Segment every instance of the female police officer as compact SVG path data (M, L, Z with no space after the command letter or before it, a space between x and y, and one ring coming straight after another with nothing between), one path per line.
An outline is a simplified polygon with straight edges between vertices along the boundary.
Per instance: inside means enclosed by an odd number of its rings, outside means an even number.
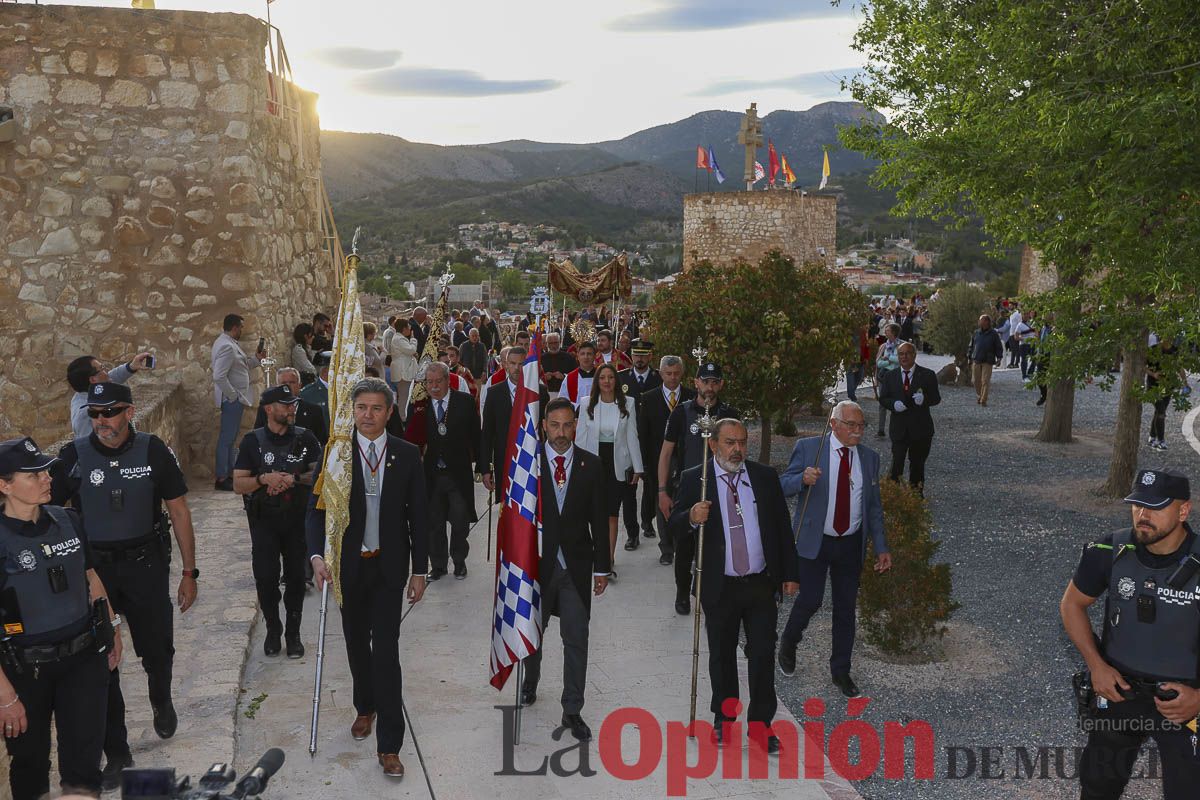
M10 757L10 786L14 800L34 800L49 791L50 718L55 715L62 790L98 797L101 786L100 761L104 737L108 673L121 660L120 636L115 636L103 585L91 565L82 529L74 513L48 504L51 482L48 469L55 459L42 454L33 440L27 437L0 442L0 615L4 634L0 644L0 725Z

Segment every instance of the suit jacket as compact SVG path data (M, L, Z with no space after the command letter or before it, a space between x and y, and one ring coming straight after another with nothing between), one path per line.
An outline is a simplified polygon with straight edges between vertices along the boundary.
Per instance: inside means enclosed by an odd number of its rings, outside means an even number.
M424 352L427 340L430 333L429 328L430 324L428 316L424 326L418 325L414 319L409 320L411 326L410 331L411 336L417 340L417 349L416 351L418 355Z
M250 387L250 370L259 368L259 362L256 357L246 355L238 341L223 331L212 346L211 361L215 398L218 408L222 401L237 401L250 408L254 405Z
M394 588L403 588L410 574L428 573L429 535L425 481L418 448L400 438L388 434L382 489L380 498L379 557L386 582ZM360 456L354 453L350 502L350 519L343 536L340 577L343 584L357 580L360 574L365 512L365 486ZM311 497L306 523L306 537L310 556L325 556L325 510L316 508L317 494ZM351 438L357 444L356 431ZM323 464L318 464L318 475Z
M328 439L328 426L326 420L326 412L316 405L303 399L298 399L295 424L311 431L324 448ZM253 428L265 427L267 423L264 407L260 405L257 410L256 416Z
M542 542L538 575L543 584L552 569L558 569L557 554L560 547L572 582L580 594L585 608L590 612L593 573L610 573L611 567L608 546L608 516L603 493L596 489L602 485L602 464L599 456L576 446L562 510L558 509L553 478L554 469L548 459L549 450L543 451L541 468ZM557 613L555 608L545 608L546 613Z
M832 452L829 439L821 448L821 437L807 437L796 441L790 461L780 478L784 496L797 498L793 521L793 531L799 526L796 542L798 556L809 559L817 558L823 539L828 507L830 480L835 471L831 468ZM862 512L863 549L865 554L867 540L871 539L877 554L889 552L885 536L883 512L879 485L881 469L880 454L864 444L858 444L857 451L863 481ZM812 487L805 486L802 480L803 470L814 465L819 448L821 451L821 476ZM806 493L812 491L813 495L808 504L802 526L800 516Z
M638 432L643 454L643 461L650 475L657 481L658 462L664 440L667 421L671 413L662 391L661 386L644 392L640 398L640 405L638 415ZM678 395L677 406L696 397L696 390L687 388L681 384L677 389Z
M479 442L480 421L475 404L470 395L459 391L448 391L447 398L448 403L444 420L447 432L445 436L438 435L434 401L431 397L423 415L426 447L423 459L427 487L431 490L436 474L442 471L437 468L439 457L447 466L447 470L467 506L472 523L477 520L474 499L474 474Z
M328 387L318 379L300 389L300 400L318 408L321 414L325 430L329 431Z
M777 473L773 468L747 460L744 465L753 490L766 569L773 584L798 581L798 564L786 503ZM704 527L704 540L700 602L705 610L715 609L720 602L724 581L726 548L721 501L720 483L713 475L713 462L710 458L706 499L712 502L708 521ZM675 537L695 536L689 518L690 509L700 498L702 465L687 469L682 473L669 522Z
M621 396L619 402L624 402L629 416L618 417L618 425L613 444L614 477L625 482L627 470L632 469L634 473L641 474L645 471L637 430L636 402L633 397ZM587 413L588 402L580 402L575 440L577 446L589 452L595 453L599 451L600 428L598 419L592 420ZM599 403L596 411L599 416Z
M478 455L479 469L481 473L491 471L499 490L500 478L504 473L507 441L512 410L512 398L506 385L507 381L502 379L499 383L490 386L485 397L481 422L482 428ZM550 398L548 391L543 383L539 388L541 407L543 412Z
M929 408L940 403L940 394L936 373L918 364L914 366L911 374L909 391L905 392L903 386L903 369L899 368L884 373L879 385L879 401L882 406L894 412L894 403L899 400L904 404L906 411L891 413L889 421L889 433L891 441L910 441L933 438L934 424ZM918 406L911 397L919 390L923 390L924 402Z
M629 397L635 398L638 402L639 412L641 405L641 395L662 385L662 379L658 371L652 368L646 377L644 387L639 387L637 380L632 368L619 371L618 376L619 383Z

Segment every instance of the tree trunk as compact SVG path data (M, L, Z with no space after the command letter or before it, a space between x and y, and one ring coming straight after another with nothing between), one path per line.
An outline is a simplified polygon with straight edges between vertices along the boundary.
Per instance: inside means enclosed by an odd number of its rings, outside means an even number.
M763 464L767 465L771 464L772 419L770 414L763 414L761 417L761 425L760 430L761 434L760 451L758 461Z
M971 364L965 356L955 356L955 365L958 372L955 383L956 387L971 387L973 384L973 378Z
M1136 392L1144 378L1147 346L1147 334L1141 333L1135 343L1125 349L1122 361L1122 373L1115 434L1108 478L1100 490L1101 494L1108 497L1123 497L1129 492L1136 470L1141 433L1142 403Z
M1048 443L1070 443L1073 439L1072 435L1075 382L1069 378L1057 381L1048 387L1047 400L1040 428L1035 437L1036 441Z

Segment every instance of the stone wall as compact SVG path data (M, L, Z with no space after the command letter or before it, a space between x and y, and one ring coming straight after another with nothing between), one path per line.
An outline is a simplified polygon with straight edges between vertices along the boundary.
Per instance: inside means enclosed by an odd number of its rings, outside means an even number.
M804 195L795 191L771 191L699 193L684 197L684 265L706 259L719 263L743 259L754 263L769 250L778 249L794 258L798 263L823 262L831 269L836 268L836 196Z
M335 308L335 279L321 239L319 135L315 95L278 83L271 99L265 57L269 28L261 21L245 15L26 5L6 6L0 17L0 104L14 107L18 128L16 142L0 144L0 367L0 430L28 432L47 442L67 432L69 392L64 377L68 360L90 353L111 365L147 348L158 354L159 370L133 378L135 398L152 382L181 383L185 394L178 452L184 462L210 471L217 421L210 372L210 349L226 313L246 316L245 343L250 352L261 335L278 355L290 346L290 328L316 311Z
M179 381L168 380L137 388L134 424L135 430L154 434L164 441L176 454L183 469L188 470L183 437L183 421L187 395ZM55 454L70 441L70 434L49 446L44 442L39 442L45 452Z
M1020 268L1019 289L1020 294L1036 294L1052 290L1057 287L1057 272L1053 264L1043 261L1041 252L1033 249L1029 245L1025 245L1023 249Z

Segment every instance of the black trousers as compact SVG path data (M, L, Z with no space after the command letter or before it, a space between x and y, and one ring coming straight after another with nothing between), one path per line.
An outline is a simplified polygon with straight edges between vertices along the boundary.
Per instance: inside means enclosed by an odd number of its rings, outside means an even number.
M673 536L674 560L673 564L676 587L676 601L685 599L692 592L693 570L696 547L696 532L689 528Z
M813 559L799 557L799 589L782 636L782 647L794 647L800 642L812 616L820 609L823 600L827 574L830 578L832 593L832 653L830 661L831 674L836 676L849 674L856 627L855 611L863 561L863 533L859 532L842 537L824 536L817 557Z
M140 659L147 676L149 699L152 705L159 706L170 702L174 651L173 640L173 609L170 584L170 560L165 550L154 550L143 559L104 562L99 554L95 568L104 585L113 611L121 615L129 630L136 656ZM120 668L110 672L104 752L109 759L123 758L129 754L124 701L120 685Z
M747 721L770 724L777 709L777 699L774 681L774 666L777 624L776 587L766 572L742 578L718 575L708 579L724 580L719 603L712 607L705 606L705 621L709 652L709 669L712 692L710 708L715 718L723 719L722 704L727 698L740 698L737 662L740 629L745 629L748 667L749 702L746 708Z
M542 647L524 661L524 686L536 688L540 679L542 651L546 644L545 631L549 628L550 610L559 617L559 625L564 651L564 669L561 702L564 714L579 714L583 707L586 681L589 631L588 612L576 586L567 571L556 565L550 575L543 578L543 634Z
M1157 746L1162 769L1162 788L1164 800L1181 800L1195 797L1200 779L1200 760L1193 748L1190 730L1167 723L1169 730L1162 724L1167 722L1157 710L1151 698L1138 697L1118 703L1112 703L1106 711L1098 712L1099 718L1093 722L1079 765L1081 800L1117 800L1124 791L1140 748L1147 738L1153 738Z
M11 761L9 783L13 800L34 800L49 792L51 717L55 722L60 780L64 790L72 788L99 793L101 786L100 762L105 740L105 721L109 681L106 654L92 652L78 654L53 663L38 665L36 677L31 667L26 667L19 674L6 665L4 671L21 699L26 712L28 726L26 732L15 738L4 739Z
M1172 399L1168 396L1155 401L1153 405L1154 411L1150 426L1150 437L1161 441L1165 441L1165 426L1167 414Z
M656 531L661 543L664 536L665 524L658 509L658 488L657 475L652 473L655 468L648 467L642 481L642 495L640 505L640 519L642 532Z
M637 498L637 486L626 482L621 482L622 504L622 515L626 532L628 538L635 539L640 535L639 514L639 506Z
M377 753L397 754L403 744L405 730L402 695L402 680L398 642L400 624L406 600L403 582L398 589L385 582L378 558L363 559L359 577L354 583L343 583L342 621L349 665L353 681L353 702L358 716L377 714L376 726Z
M303 517L278 522L261 520L249 522L252 548L252 569L258 598L264 618L269 628L278 629L281 624L279 614L281 561L285 590L281 593L286 613L302 613L306 579L305 564L307 560Z
M470 528L470 521L465 499L447 471L438 471L429 486L430 560L431 568L446 570L450 559L456 564L464 563L469 553L468 533ZM450 537L448 543L446 527L448 521L450 528Z
M902 476L906 459L909 463L909 482L913 486L923 490L925 479L925 465L932 446L932 437L927 438L892 440L892 449L891 479L898 481Z

